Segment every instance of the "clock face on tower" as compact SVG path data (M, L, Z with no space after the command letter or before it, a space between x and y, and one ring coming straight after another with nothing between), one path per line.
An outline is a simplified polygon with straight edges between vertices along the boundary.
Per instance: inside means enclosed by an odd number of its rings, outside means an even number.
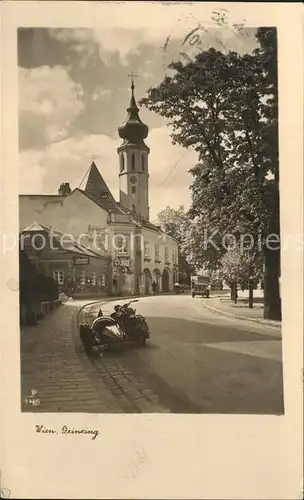
M134 185L135 184L137 183L137 177L133 175L130 177L130 183Z

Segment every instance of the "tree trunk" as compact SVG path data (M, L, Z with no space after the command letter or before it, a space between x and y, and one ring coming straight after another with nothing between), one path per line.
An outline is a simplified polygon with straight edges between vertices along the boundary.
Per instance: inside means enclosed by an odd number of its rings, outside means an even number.
M265 248L264 251L265 272L264 277L264 319L276 320L281 321L281 302L279 286L280 268L280 250L274 250Z
M281 302L279 280L281 274L280 253L280 244L275 248L269 248L269 245L265 245L264 250L265 277L264 282L264 318L267 319L281 321L282 317L281 308ZM275 179L276 184L273 186L273 190L270 194L271 203L269 207L271 215L269 222L269 234L277 235L280 239L280 204L279 181L279 168L276 168Z
M251 310L253 307L253 283L252 279L249 279L249 295L248 302L248 306Z
M253 266L250 266L249 270L248 289L249 292L248 303L249 308L253 309L253 279L254 271Z

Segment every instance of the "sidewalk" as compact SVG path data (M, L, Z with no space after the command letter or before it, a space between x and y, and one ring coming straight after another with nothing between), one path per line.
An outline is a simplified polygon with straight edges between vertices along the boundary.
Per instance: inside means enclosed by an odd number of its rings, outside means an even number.
M281 328L281 322L279 321L268 320L263 318L263 290L254 290L254 301L252 310L248 306L248 290L242 291L238 290L238 300L236 305L230 298L230 294L228 293L221 297L211 297L203 301L204 306L208 309L214 312L228 317L232 317L237 319L255 322L278 328Z
M77 332L77 314L85 302L69 301L52 312L35 327L22 327L20 334L21 364L21 410L28 412L86 412L101 413L105 412L110 400L112 408L116 408L116 403L108 389L101 381L81 347L75 346L74 337ZM34 406L25 400L30 397L32 389L37 392L33 399L39 399L40 403ZM87 300L87 304L92 302Z
M21 411L34 412L122 413L166 413L170 412L161 402L158 396L143 384L140 378L134 377L120 359L108 358L104 357L102 362L98 359L89 359L85 353L78 332L78 325L82 320L90 317L97 301L72 301L64 302L56 311L52 312L35 327L21 327ZM33 401L38 401L39 405L33 405ZM31 398L32 390L37 392ZM109 298L102 303L114 300Z

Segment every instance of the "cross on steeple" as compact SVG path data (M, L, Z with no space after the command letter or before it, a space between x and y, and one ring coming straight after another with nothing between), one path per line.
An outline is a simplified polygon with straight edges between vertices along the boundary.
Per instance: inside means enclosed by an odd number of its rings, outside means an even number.
M92 154L91 157L91 159L94 163L96 159L97 161L98 156L96 154Z
M127 76L130 77L132 82L133 82L133 79L139 76L135 73L132 72Z
M131 77L131 87L132 93L133 95L134 87L134 78L138 77L139 76L135 73L131 72L128 76L130 79Z

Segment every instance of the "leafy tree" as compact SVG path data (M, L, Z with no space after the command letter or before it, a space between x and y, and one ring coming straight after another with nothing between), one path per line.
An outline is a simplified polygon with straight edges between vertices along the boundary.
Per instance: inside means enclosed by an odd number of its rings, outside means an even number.
M183 205L179 205L178 209L174 209L169 206L162 210L157 214L158 223L163 231L169 235L173 237L181 244L182 238L182 233L181 228L186 218L185 210Z
M231 278L234 277L238 283L246 282L248 279L250 269L254 274L254 261L250 252L241 252L238 246L229 250L224 255L221 260L221 268L222 276L225 281L230 284Z
M272 28L259 28L256 34L260 47L251 54L241 55L235 52L222 53L212 48L198 54L194 60L185 64L176 61L169 66L174 72L173 76L165 78L158 87L149 89L147 97L141 103L170 121L173 142L187 148L191 146L198 152L198 163L191 170L193 176L192 191L192 205L188 214L191 220L187 227L188 240L183 239L183 250L192 264L204 263L216 268L227 249L227 234L239 241L248 232L257 244L251 249L251 259L256 260L262 249L265 267L264 314L267 318L280 319L281 313L278 280L280 273L280 250L277 242L270 249L267 237L270 233L280 234L279 217L278 115L276 41L276 30ZM218 244L205 246L206 229L210 233L217 232L214 238Z
M180 282L189 281L192 273L194 269L192 265L188 263L185 253L183 250L184 246L185 233L185 229L188 223L188 218L185 212L184 206L180 205L178 209L174 209L168 206L164 209L159 212L157 216L158 221L157 222L165 233L175 238L179 244L178 248L179 278Z

